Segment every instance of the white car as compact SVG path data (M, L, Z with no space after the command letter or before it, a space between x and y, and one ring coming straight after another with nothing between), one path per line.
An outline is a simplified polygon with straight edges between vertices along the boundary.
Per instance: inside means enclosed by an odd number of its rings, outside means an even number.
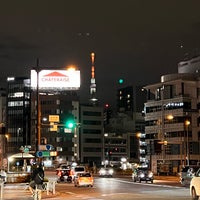
M196 173L194 177L191 179L190 186L190 195L192 196L192 200L198 200L200 195L200 168Z
M75 166L77 167L72 167L71 171L72 169L72 178L74 181L74 177L77 176L78 173L85 173L86 171L85 167L83 166Z
M115 171L111 168L101 168L99 171L99 176L108 177L112 177L114 172Z

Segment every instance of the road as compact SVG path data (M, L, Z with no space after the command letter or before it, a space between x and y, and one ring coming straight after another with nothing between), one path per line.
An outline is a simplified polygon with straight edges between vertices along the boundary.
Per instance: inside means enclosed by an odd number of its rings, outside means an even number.
M58 191L63 199L78 200L76 199L93 200L139 200L143 199L156 200L170 200L174 199L179 200L190 200L191 198L189 192L189 188L186 188L174 183L170 184L170 181L161 180L155 180L153 184L149 183L135 183L129 178L105 178L95 177L95 183L93 188L89 187L82 187L76 188L73 184L65 183L60 183L56 185L56 191Z

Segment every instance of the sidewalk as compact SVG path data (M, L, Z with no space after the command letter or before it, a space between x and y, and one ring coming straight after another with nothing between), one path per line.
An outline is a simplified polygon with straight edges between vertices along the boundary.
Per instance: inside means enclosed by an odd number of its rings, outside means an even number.
M3 200L33 200L34 198L32 196L31 192L30 192L27 184L25 183L16 183L14 184L5 184L3 190ZM49 199L56 199L58 200L60 198L55 198L59 196L59 194L57 191L56 194L52 194L51 191L48 196L46 191L43 191L42 194L42 200Z
M154 179L157 180L164 180L171 181L180 182L180 176L154 176Z

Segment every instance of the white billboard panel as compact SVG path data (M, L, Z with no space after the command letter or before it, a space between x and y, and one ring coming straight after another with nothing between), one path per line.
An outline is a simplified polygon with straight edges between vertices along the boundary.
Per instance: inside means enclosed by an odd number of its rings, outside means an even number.
M39 82L38 86L40 90L78 90L80 87L80 71L78 70L42 70L38 72L39 78ZM37 73L35 70L31 70L31 87L34 89L38 88L37 87Z

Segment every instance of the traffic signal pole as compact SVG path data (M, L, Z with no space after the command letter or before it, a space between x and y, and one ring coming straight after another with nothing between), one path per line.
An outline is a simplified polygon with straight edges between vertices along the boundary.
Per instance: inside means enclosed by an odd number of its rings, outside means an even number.
M41 145L41 110L40 103L39 88L39 71L40 73L39 64L39 59L37 59L37 65L35 69L37 73L37 87L36 91L37 99L37 137L36 152L39 148L40 143ZM41 163L41 158L38 158L38 162Z

